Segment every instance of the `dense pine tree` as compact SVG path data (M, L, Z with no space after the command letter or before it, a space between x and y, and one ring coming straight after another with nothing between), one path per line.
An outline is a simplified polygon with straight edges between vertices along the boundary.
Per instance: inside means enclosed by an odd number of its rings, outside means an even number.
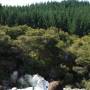
M82 1L80 2L76 0L66 0L68 1L63 1L59 3L60 2L49 2L45 3L35 4L24 6L4 6L0 5L0 24L5 25L13 26L14 25L21 25L26 24L32 26L34 28L47 28L53 26L58 28L62 28L64 31L68 31L69 33L73 33L77 34L81 36L89 33L90 31L90 12L89 14L90 10L90 6L89 2Z

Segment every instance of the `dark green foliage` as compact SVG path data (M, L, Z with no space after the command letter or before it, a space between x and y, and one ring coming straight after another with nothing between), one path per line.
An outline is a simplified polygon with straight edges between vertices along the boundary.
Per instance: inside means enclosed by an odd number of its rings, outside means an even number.
M90 77L89 75L90 69L90 45L89 47L90 41L90 35L84 36L81 38L75 35L71 35L66 32L63 31L53 27L46 29L34 29L25 25L21 26L16 26L12 27L4 26L0 26L0 80L9 79L10 75L13 71L13 70L17 70L21 73L20 74L28 73L33 74L38 73L43 76L47 79L52 79L59 80L57 79L63 80L63 84L65 85L70 84L74 86L75 87L84 87L83 84L83 79L87 81Z
M90 31L90 6L89 2L80 2L77 0L66 0L68 1L63 1L59 3L60 2L53 2L49 3L51 2L37 4L33 4L29 6L16 6L18 7L14 6L13 7L11 6L1 6L0 4L0 24L4 25L8 25L10 26L26 24L29 25L34 28L47 28L53 26L68 32L71 33L72 33L82 36L89 33Z

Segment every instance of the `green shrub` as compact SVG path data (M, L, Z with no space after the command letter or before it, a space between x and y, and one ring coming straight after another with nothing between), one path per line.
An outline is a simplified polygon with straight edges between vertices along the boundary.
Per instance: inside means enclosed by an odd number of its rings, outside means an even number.
M86 90L90 90L90 80L89 80L85 82L85 86Z

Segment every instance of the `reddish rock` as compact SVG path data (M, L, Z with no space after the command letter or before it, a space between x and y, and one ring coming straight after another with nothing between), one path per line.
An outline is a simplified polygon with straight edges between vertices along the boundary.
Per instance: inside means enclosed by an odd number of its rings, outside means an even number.
M59 81L53 81L49 83L49 85L48 90L63 90L63 87L61 82Z

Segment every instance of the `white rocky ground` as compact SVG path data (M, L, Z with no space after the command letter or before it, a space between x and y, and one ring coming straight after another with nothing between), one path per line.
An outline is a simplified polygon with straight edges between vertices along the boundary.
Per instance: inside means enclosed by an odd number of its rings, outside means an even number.
M42 88L38 87L32 88L34 87L30 87L22 89L18 89L15 87L11 89L8 90L45 90ZM76 88L74 89L68 88L64 88L64 90L86 90L84 89L80 89Z
M86 89L82 89L74 88L75 89L68 88L64 88L64 90L84 90Z

